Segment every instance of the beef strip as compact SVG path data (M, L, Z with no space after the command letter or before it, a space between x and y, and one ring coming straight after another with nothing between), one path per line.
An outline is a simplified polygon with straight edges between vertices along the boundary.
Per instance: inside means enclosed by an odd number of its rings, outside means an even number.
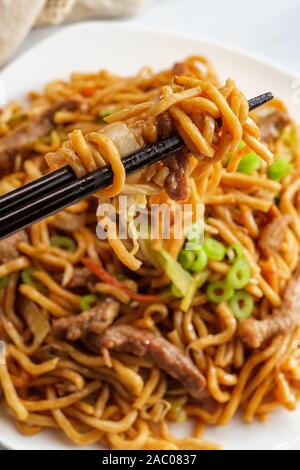
M276 218L271 222L266 225L262 230L258 241L258 245L262 253L267 257L277 252L280 248L285 238L285 231L290 221L290 216L281 216Z
M129 325L118 325L108 328L102 335L92 334L87 335L84 341L87 347L94 352L99 353L106 349L131 354L149 359L173 378L181 382L191 396L197 399L201 399L206 385L206 379L187 355L177 347L172 344L165 339L146 330L139 329Z
M188 166L187 149L176 152L174 155L171 155L164 160L164 164L170 171L165 182L165 189L170 198L176 201L186 200L190 196L190 191L188 179ZM168 112L164 112L156 118L158 139L161 140L171 137L174 128L171 116ZM185 64L176 64L180 66Z
M190 75L190 71L188 66L186 63L182 62L177 62L179 63L175 63L173 67L173 75L175 76L186 75Z
M272 314L263 320L259 320L251 318L240 321L238 325L238 334L242 341L250 347L253 348L259 348L264 341L277 335L288 333L290 331L300 322L300 263L287 286L281 306L274 308Z
M87 268L75 268L74 271L74 275L73 277L68 284L67 287L73 289L73 288L77 288L88 287L90 283L95 283L99 282L99 278L98 280ZM54 273L53 277L57 283L62 283L63 278L63 274L61 273Z
M71 111L78 109L80 105L79 101L70 99L70 100L61 101L51 106L34 119L19 126L7 136L0 140L0 170L8 170L13 162L12 157L14 156L24 148L38 139L43 137L51 132L55 125L54 121L54 117L57 112L63 109Z
M171 136L173 129L173 125L171 115L166 111L157 116L156 121L158 137L159 140L163 140L168 138Z
M18 250L18 246L20 242L28 242L28 238L26 232L23 230L1 241L0 242L0 264L3 264L13 260L19 257L21 255L20 254Z
M165 189L170 198L176 201L182 201L187 200L190 194L190 190L188 178L188 162L187 153L185 149L184 151L180 151L175 154L168 157L164 160L164 164L169 168L170 172L166 179L165 184Z
M66 337L69 341L74 341L85 338L89 333L100 334L112 323L117 316L119 311L119 303L109 298L108 299L96 305L95 307L80 314L69 317L59 319L54 321L53 324L52 335L58 337Z
M258 123L261 133L261 139L266 143L270 144L274 142L279 136L281 132L286 126L290 121L289 117L288 117L287 113L277 110L275 110L269 114L260 118L258 121Z

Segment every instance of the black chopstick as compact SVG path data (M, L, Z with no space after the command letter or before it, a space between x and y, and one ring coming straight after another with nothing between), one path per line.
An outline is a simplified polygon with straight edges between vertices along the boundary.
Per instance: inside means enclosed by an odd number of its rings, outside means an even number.
M47 175L5 195L0 198L0 240L73 204L110 185L113 179L113 173L108 165L87 175L81 179L77 179L75 174L70 167L65 167ZM129 175L145 167L162 159L166 156L184 147L184 143L178 134L170 138L151 146L123 159L126 174ZM248 101L250 111L273 99L272 93L266 93Z
M17 208L20 204L20 198L23 205L28 202L31 203L33 194L37 200L38 199L46 194L53 192L62 187L75 180L76 176L71 167L67 166L56 171L50 173L27 184L15 190L11 191L0 198L1 199L0 210L0 217Z
M271 92L267 92L251 99L248 101L249 107L249 112L250 112L272 100L274 97L272 93ZM220 117L218 120L217 118L217 122L220 128L222 125L222 121Z
M27 205L16 208L0 217L0 240L57 212L77 202L110 185L113 180L113 172L110 166L105 166L99 170L94 171L79 179L72 181L54 193L49 193ZM185 146L184 142L179 135L175 135L150 147L147 147L134 154L123 159L123 164L127 175L130 175L162 159L168 155L181 149Z
M0 198L0 217L14 209L16 209L20 203L20 198L22 198L22 204L32 201L32 195L34 194L36 201L43 196L59 189L69 183L77 180L75 174L69 166L66 167L51 173L28 184L16 190L10 192ZM249 110L251 111L273 99L273 93L266 93L249 100ZM221 118L218 121L220 128L222 124Z

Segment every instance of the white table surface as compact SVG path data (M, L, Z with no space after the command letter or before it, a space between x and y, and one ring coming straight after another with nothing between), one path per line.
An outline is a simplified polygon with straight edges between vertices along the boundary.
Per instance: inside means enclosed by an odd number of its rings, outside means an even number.
M255 52L270 58L300 74L300 56L298 52L300 48L300 0L161 0L152 0L151 4L136 17L124 20L125 23L162 29L172 29L179 32L197 34L203 38L217 40L227 44L241 47ZM62 28L63 26L33 30L14 56L18 56L27 50L42 39Z

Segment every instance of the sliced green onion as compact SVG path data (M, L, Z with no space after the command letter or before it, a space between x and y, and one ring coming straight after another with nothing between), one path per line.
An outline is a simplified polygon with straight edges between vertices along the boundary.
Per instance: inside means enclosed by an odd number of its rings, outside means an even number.
M53 236L50 238L50 242L51 246L60 248L71 251L75 251L76 249L76 244L73 239L70 238L65 236Z
M178 260L182 267L187 271L191 268L195 260L195 252L192 250L188 250L184 249L180 252Z
M268 175L269 179L276 181L280 181L291 172L292 168L292 165L285 159L278 159L269 167L268 171Z
M171 291L172 295L176 298L182 298L183 296L181 292L176 286L173 282L171 285Z
M122 274L118 274L116 277L119 281L123 281L129 278L124 274L120 273Z
M0 289L4 289L8 286L9 278L8 276L3 276L5 277L0 278Z
M106 117L112 114L114 112L112 111L107 110L103 110L99 112L99 116L102 120Z
M82 311L84 311L88 310L97 304L97 303L99 299L97 295L84 295L86 296L82 296L80 302L80 307Z
M241 173L248 174L248 175L252 174L260 168L261 162L260 157L255 153L257 152L250 152L250 153L242 157L238 166L238 167L237 171Z
M31 278L33 273L38 271L38 268L34 267L31 267L26 269L21 272L21 278L23 283L26 284L34 286L38 288L42 285L37 281Z
M241 260L236 261L232 267L231 268L228 274L226 279L229 286L230 286L234 289L241 289L245 287L249 282L251 278L251 270L249 264L246 260L241 259Z
M243 249L241 245L234 244L234 245L229 246L226 250L226 258L228 261L228 262L232 264L237 261L241 259L243 259L244 255Z
M218 241L212 238L206 238L204 242L204 246L203 247L209 259L216 261L221 261L225 258L226 249L224 245Z
M183 312L187 312L190 308L192 304L194 298L197 292L203 285L207 280L209 276L209 271L207 270L198 274L191 278L192 280L190 284L186 294L181 303L180 308Z
M175 260L168 252L163 249L154 252L154 257L156 253L156 255L160 264L161 264L165 272L169 278L177 288L181 292L183 296L185 296L193 279L191 275L182 267L180 263Z
M207 288L207 294L208 300L209 300L214 303L221 303L229 300L234 294L234 289L224 281L220 281L209 284Z
M254 302L253 297L248 293L244 291L239 291L241 292L237 292L229 301L228 304L234 315L237 319L245 319L251 316L252 312L253 312Z
M207 253L203 250L205 249L195 250L195 260L192 265L190 269L192 272L199 273L205 269L208 263L208 258Z

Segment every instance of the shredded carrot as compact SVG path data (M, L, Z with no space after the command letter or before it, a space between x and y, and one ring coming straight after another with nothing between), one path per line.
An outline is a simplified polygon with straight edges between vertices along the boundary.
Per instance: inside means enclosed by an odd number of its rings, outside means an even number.
M93 96L93 95L95 92L95 88L91 86L86 86L88 87L83 88L81 92L83 96L88 98L89 97Z
M117 287L127 294L130 298L139 302L163 302L163 299L161 297L153 295L148 295L140 294L129 289L121 282L111 275L100 266L91 261L89 258L84 258L83 263L89 270L99 278L102 282L113 285Z

